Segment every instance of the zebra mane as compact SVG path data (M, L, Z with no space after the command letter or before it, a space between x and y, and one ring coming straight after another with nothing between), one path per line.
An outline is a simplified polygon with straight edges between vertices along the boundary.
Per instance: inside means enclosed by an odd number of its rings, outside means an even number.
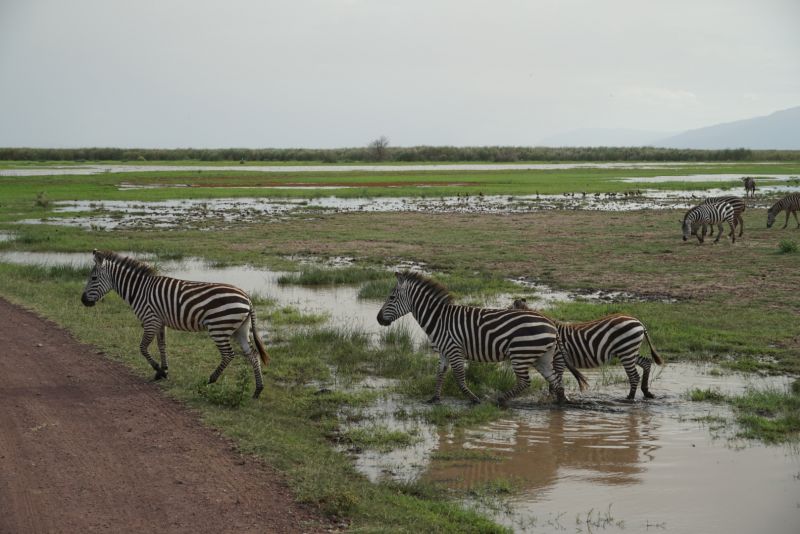
M155 268L143 262L131 257L123 256L111 251L97 251L95 254L104 260L123 267L136 273L151 276L155 276L158 274Z
M407 271L400 274L403 280L410 282L416 285L421 286L429 291L438 299L444 300L449 304L453 302L453 297L445 287L439 283L421 274L415 272Z

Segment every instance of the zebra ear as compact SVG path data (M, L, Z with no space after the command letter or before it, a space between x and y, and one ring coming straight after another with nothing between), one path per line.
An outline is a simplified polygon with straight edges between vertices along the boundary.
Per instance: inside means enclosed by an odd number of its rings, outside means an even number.
M95 263L99 265L102 264L103 259L98 250L94 248L93 253L93 255Z
M402 281L403 277L403 273L399 272L400 271L395 271L395 275L398 280L398 281Z

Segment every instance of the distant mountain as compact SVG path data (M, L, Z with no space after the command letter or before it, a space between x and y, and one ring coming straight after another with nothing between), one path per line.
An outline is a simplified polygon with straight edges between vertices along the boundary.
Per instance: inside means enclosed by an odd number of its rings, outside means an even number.
M652 146L657 141L663 139L672 134L668 132L662 132L628 129L602 128L583 128L550 136L541 140L538 145L553 147L575 147L598 146Z
M653 146L673 148L708 149L742 148L763 149L800 150L800 106L775 112L770 115L720 124L692 130L656 141Z

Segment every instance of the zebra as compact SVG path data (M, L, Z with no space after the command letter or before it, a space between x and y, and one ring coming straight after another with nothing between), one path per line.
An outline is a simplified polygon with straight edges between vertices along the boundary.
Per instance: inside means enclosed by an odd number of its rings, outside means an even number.
M713 204L701 204L690 209L686 214L682 222L683 234L683 241L686 241L690 235L695 235L698 239L700 243L704 242L706 231L706 225L718 225L719 232L714 242L718 242L722 234L722 223L727 222L730 227L730 236L733 244L735 241L735 224L734 211L731 205L727 201ZM698 230L702 225L702 236L698 234Z
M753 197L754 199L755 193L756 185L754 177L742 177L741 179L745 187L746 197Z
M440 356L434 393L429 403L439 403L445 374L450 366L460 390L474 405L481 401L468 387L465 380L465 361L496 362L509 359L516 378L516 384L496 400L502 406L530 385L529 369L533 365L548 382L560 403L566 400L561 378L554 373L552 364L557 342L557 330L551 320L536 312L530 311L493 309L456 305L448 291L440 284L418 273L412 272L396 272L397 283L378 312L376 321L385 327L410 312L427 335Z
M795 219L798 224L797 228L800 228L800 220L798 220L797 211L800 210L800 193L791 193L771 206L768 211L767 228L771 228L774 223L777 216L781 211L786 210L786 220L783 228L785 229L788 224L790 214L793 214Z
M649 390L649 376L652 363L663 365L663 360L655 350L646 328L637 318L623 314L611 314L593 321L577 323L570 323L555 321L560 342L553 364L554 371L560 378L563 374L565 366L571 371L575 368L595 368L607 363L617 356L627 373L630 388L627 400L634 400L640 380L636 365L642 367L641 388L644 398L655 398ZM643 339L647 340L652 356L652 360L639 354ZM516 299L513 304L513 309L529 309L524 299Z
M742 198L734 196L720 196L716 197L709 197L704 200L703 204L714 204L722 202L726 202L730 204L734 211L734 226L739 226L739 237L743 236L743 226L744 226L742 214L746 208L745 202ZM713 237L714 231L713 224L710 228L710 236Z
M87 307L93 306L113 289L129 304L145 330L139 347L142 355L156 372L154 380L167 379L168 369L165 336L166 327L184 331L208 331L221 354L221 362L209 378L208 383L214 383L235 356L229 340L234 335L252 366L256 385L253 398L258 398L263 388L263 379L259 358L266 368L269 358L265 346L257 331L255 309L246 293L237 287L225 284L187 281L158 275L154 269L143 262L108 251L94 249L94 264L80 301ZM156 337L161 359L160 365L149 355L148 348ZM249 340L251 331L256 350L252 350Z

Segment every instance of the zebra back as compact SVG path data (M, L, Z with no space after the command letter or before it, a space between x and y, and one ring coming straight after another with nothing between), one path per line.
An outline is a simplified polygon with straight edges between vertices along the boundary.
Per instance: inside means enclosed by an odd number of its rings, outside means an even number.
M776 215L784 210L788 210L795 211L800 210L800 193L791 193L781 199L771 206L768 211Z
M732 223L734 218L734 210L730 203L726 202L719 202L717 203L704 203L692 208L685 214L684 221L684 227L688 224L694 226L702 224L716 224L722 222L728 222Z
M740 197L729 195L731 196L725 196L709 197L704 200L703 204L717 204L722 202L726 202L732 206L735 215L739 215L745 211L746 207L745 201Z

